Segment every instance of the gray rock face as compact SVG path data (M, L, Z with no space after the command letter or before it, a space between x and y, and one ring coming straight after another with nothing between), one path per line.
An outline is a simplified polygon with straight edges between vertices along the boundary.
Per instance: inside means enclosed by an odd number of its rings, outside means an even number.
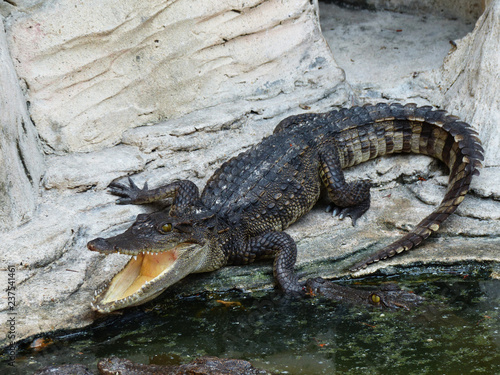
M309 1L297 0L284 2L275 0L231 1L203 1L194 6L188 1L156 1L140 2L128 0L92 0L83 2L75 0L59 0L46 3L34 12L27 14L16 13L9 18L9 40L19 76L28 83L31 114L48 152L93 151L119 143L124 131L142 125L155 123L166 118L176 118L197 110L231 103L231 115L238 116L249 111L260 111L259 101L280 96L288 96L287 100L280 100L285 109L329 95L343 80L343 73L336 65L319 29L315 8Z
M3 17L7 17L13 12L18 11L25 12L29 12L41 6L45 0L17 0L13 1L4 1L0 2L0 13Z
M386 10L396 12L428 15L431 14L436 15L442 18L459 18L468 23L474 23L479 17L485 9L485 5L489 0L399 0L341 0L341 3L349 7L358 7L373 10ZM324 0L327 2L337 2L334 0Z
M500 133L498 129L500 122L500 85L496 84L500 81L500 2L494 0L477 22L474 31L458 42L456 50L449 54L440 71L441 77L439 85L444 96L443 104L445 108L463 118L467 121L476 125L478 130L485 142L485 167L500 167Z
M36 133L27 110L25 100L21 91L8 48L3 25L3 19L0 15L0 64L1 68L0 73L0 232L22 224L30 220L37 202L40 179L44 169L43 157Z
M6 22L11 54L19 75L26 83L30 111L43 142L46 163L44 168L34 132L29 126L25 136L19 118L30 124L18 86L14 110L1 113L0 117L23 113L9 122L15 126L1 129L9 137L2 137L0 181L18 184L0 199L10 202L3 214L15 227L0 234L0 264L15 265L17 340L39 332L85 326L96 318L89 305L95 289L123 266L128 259L121 255L103 256L86 250L87 241L98 236L109 236L122 231L147 207L118 206L104 188L115 178L138 173L135 183L156 186L174 179L189 178L201 187L220 164L269 134L283 117L307 111L326 111L335 106L348 106L365 101L396 100L440 105L476 124L487 147L487 166L473 184L473 190L457 211L425 245L407 255L371 266L357 274L394 273L402 267L471 261L498 264L500 195L497 151L498 89L499 33L498 0L494 0L472 34L461 41L442 68L414 77L399 78L397 96L381 82L365 82L355 78L360 99L354 96L320 31L316 7L308 1L204 1L200 9L191 9L187 0L156 2L59 0L48 2L18 2L25 13L13 13ZM400 157L375 160L348 172L348 179L370 178L375 184L372 207L355 228L347 221L334 220L319 207L288 230L299 245L298 269L302 276L344 276L346 267L401 235L428 214L444 194L445 172L427 157ZM190 277L175 287L187 293L235 287L250 289L273 285L271 265L261 264L247 267L230 267L212 273ZM366 45L357 44L360 34L344 34L353 40L337 52L335 39L329 41L335 54L367 53ZM378 50L364 58L367 63L357 77L366 77L371 65L388 65L377 61ZM34 208L40 176L44 173L40 199L30 222L18 227ZM10 172L25 170L17 160L25 160L33 182L24 176L9 180ZM0 71L0 88L15 86L16 76ZM7 301L0 298L0 315L7 314ZM13 196L31 197L24 208ZM7 272L0 272L0 284L7 285ZM15 139L20 139L22 158L18 158ZM0 37L0 58L8 59ZM2 175L2 166L11 168ZM376 85L376 95L369 90ZM6 337L2 324L2 341Z

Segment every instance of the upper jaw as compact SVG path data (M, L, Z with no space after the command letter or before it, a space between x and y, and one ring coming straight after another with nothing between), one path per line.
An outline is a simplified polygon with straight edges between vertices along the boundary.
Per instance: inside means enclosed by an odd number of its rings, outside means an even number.
M119 253L129 255L137 255L148 252L158 253L170 250L180 243L181 241L172 240L171 242L155 243L145 238L139 238L136 236L126 236L127 232L110 238L97 238L88 242L87 247L89 250L98 252L104 254Z

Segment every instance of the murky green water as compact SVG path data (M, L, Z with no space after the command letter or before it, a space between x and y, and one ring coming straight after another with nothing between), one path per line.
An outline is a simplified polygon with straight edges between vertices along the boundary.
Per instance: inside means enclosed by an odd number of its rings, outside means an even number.
M300 300L287 299L275 291L263 291L255 293L230 292L219 294L208 294L192 297L180 297L168 294L151 304L129 310L124 315L107 317L85 330L61 333L49 337L53 342L38 352L21 346L14 372L4 361L0 365L0 373L30 374L35 370L48 365L67 363L83 363L95 370L97 359L113 355L144 363L171 364L183 363L204 355L248 359L257 367L285 374L500 374L500 280L486 280L463 273L451 277L421 281L407 280L399 284L427 298L426 304L412 311L383 311L369 308L349 307L318 299ZM379 282L374 278L366 282Z

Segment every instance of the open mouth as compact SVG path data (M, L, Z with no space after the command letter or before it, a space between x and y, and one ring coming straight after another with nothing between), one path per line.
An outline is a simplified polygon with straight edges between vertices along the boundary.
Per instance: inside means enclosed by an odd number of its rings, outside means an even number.
M105 313L125 307L141 304L152 299L165 290L165 288L171 285L192 271L181 266L183 262L178 258L186 258L185 254L189 254L189 250L194 250L201 247L196 244L186 243L182 243L167 251L157 253L149 252L142 252L132 257L122 270L115 275L109 284L96 291L94 300L91 305L94 310Z

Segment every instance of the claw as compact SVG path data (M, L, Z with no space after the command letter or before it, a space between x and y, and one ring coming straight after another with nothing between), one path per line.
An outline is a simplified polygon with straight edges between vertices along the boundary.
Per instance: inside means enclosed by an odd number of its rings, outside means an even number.
M128 179L130 187L130 188L134 189L138 189L137 185L134 182L129 175Z
M340 212L340 208L334 204L332 203L331 203L327 206L326 211L327 212L331 212L332 214L332 216L338 216Z
M110 182L109 188L114 189L125 190L128 188L124 185L116 182L112 182L111 184Z
M345 209L338 210L340 211L338 215L339 220L343 220L348 213L345 211L348 211L344 208Z
M327 212L332 212L332 216L337 216L341 220L345 219L347 216L351 218L353 226L356 226L358 219L368 210L369 206L369 200L362 202L355 206L344 207L340 207L332 203L329 204L327 208Z
M130 195L125 189L119 190L115 188L112 188L108 191L114 195L116 195L125 198L129 197Z
M128 177L128 187L126 184L115 182L110 183L109 188L110 193L119 197L116 201L117 204L130 204L136 203L142 191L134 182L131 177ZM147 191L147 184L144 185Z

